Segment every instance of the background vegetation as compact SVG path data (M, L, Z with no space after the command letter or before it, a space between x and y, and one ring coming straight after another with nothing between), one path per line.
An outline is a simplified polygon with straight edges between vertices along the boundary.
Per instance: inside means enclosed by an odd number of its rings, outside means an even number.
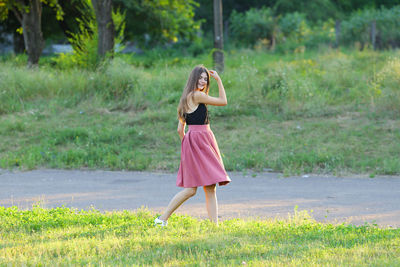
M399 45L400 7L398 1L344 1L334 0L301 1L294 6L292 1L224 1L225 50L226 68L222 76L230 103L225 107L210 107L213 127L220 145L227 171L245 169L282 171L287 174L311 172L324 173L366 173L373 177L377 174L400 174L399 145L399 89L400 63L397 49ZM66 36L73 47L73 53L41 57L40 68L29 70L25 69L26 56L18 54L3 55L0 67L0 135L5 141L0 144L0 167L29 169L41 167L60 168L89 168L175 171L179 165L180 145L176 132L176 107L187 76L194 65L201 63L212 69L212 7L209 1L136 1L114 0L113 18L116 34L115 54L100 60L97 51L97 27L90 1L82 1L72 6L67 3L59 3L57 12L44 4L43 15L61 27L44 28L48 41ZM5 17L6 5L0 5L0 12L5 22L1 32L15 31L12 13ZM138 53L118 53L125 45L134 45ZM375 37L371 37L373 22L376 26ZM65 19L59 20L60 7ZM211 92L218 93L214 85Z
M209 107L212 125L222 152L227 171L251 168L257 170L271 169L289 174L309 172L338 174L345 173L394 174L400 173L400 164L398 156L400 140L398 119L400 95L398 90L400 66L399 52L385 52L327 49L318 52L279 55L251 50L231 50L228 55L226 70L221 76L226 88L229 102L225 107ZM84 70L79 68L63 69L54 64L51 58L43 58L42 68L30 70L23 67L24 61L19 57L9 58L0 65L0 92L0 134L3 141L0 146L0 167L5 168L19 167L26 169L41 167L60 168L87 168L176 171L179 165L180 144L177 132L176 108L187 76L193 66L201 62L210 67L212 60L208 54L191 57L160 55L154 51L154 55L138 56L121 55L96 70ZM210 95L217 95L217 88L213 82Z
M399 46L398 27L399 21L398 17L400 1L396 0L389 1L385 0L348 1L340 0L317 0L313 1L301 0L294 2L290 0L247 1L241 0L224 0L223 7L224 35L225 47L233 46L238 47L254 45L258 42L270 49L273 38L280 51L292 51L301 45L311 49L321 44L353 46L362 47L371 43L370 36L371 22L376 20L377 34L377 47L382 49ZM179 50L183 47L191 55L208 51L212 46L213 12L212 1L204 0L179 1L113 0L113 8L126 14L126 28L124 32L124 41L134 45L144 51L156 47L174 47ZM55 10L53 1L47 2L43 1L43 36L47 43L57 42L66 43L71 36L79 32L79 20L89 17L92 11L88 5L89 1L72 0L74 1L56 1L59 8ZM0 7L0 18L4 20L0 29L0 40L5 41L5 33L13 34L15 52L19 53L24 51L22 39L22 47L20 42L22 35L16 33L22 30L12 11L6 8L12 0L2 0ZM239 18L244 19L242 29L238 26L240 22ZM337 33L336 23L340 23L341 27ZM242 37L250 35L250 39Z

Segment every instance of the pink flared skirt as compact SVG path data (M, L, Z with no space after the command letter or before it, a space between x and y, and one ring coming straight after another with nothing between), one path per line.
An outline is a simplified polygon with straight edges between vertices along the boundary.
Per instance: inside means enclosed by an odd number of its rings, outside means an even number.
M188 130L183 139L181 145L181 158L177 178L176 185L184 188L203 186L215 184L224 185L228 184L231 180L225 170L223 162L217 142L209 124L204 125L188 125Z

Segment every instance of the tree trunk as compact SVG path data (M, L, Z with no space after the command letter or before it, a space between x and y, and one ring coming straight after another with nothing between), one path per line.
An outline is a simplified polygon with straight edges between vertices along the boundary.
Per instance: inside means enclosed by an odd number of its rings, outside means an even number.
M38 64L44 45L43 35L42 33L41 26L42 4L40 0L29 0L29 12L22 12L21 21L25 46L28 56L28 67L36 66Z
M213 54L214 63L215 67L218 72L223 72L224 68L224 64L223 43L223 33L222 12L222 0L214 0L214 50L215 50Z
M114 44L114 26L112 18L112 0L91 0L95 11L96 19L98 27L98 55L103 59L107 52L113 52Z

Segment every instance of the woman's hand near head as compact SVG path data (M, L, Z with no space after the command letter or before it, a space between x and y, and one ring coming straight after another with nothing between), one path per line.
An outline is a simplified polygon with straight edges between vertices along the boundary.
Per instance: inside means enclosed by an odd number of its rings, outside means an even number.
M203 92L195 92L194 95L194 99L197 103L201 103L213 105L218 106L223 106L227 105L227 100L225 90L221 80L218 74L215 70L209 70L210 76L211 76L217 81L219 90L219 97L212 97L208 95Z
M218 74L215 70L209 70L210 76L213 77L216 81L220 80L220 78Z

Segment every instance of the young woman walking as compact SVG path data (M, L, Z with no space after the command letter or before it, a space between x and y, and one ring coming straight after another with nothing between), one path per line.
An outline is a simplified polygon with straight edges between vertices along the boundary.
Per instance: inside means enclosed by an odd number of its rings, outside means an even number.
M179 123L177 128L181 141L181 158L177 178L176 185L185 189L175 195L162 215L155 219L155 225L167 226L168 219L175 210L185 201L196 194L198 186L202 186L205 192L206 206L210 220L218 224L218 212L216 192L216 184L225 185L231 181L225 170L222 158L214 135L210 127L208 114L207 105L223 106L227 105L227 100L224 88L221 80L217 72L212 70L208 71L202 64L194 68L189 76L187 83L182 94L178 108L178 115ZM217 80L219 91L219 97L212 97L208 95L209 91L210 76ZM187 123L189 129L185 135L185 127Z

